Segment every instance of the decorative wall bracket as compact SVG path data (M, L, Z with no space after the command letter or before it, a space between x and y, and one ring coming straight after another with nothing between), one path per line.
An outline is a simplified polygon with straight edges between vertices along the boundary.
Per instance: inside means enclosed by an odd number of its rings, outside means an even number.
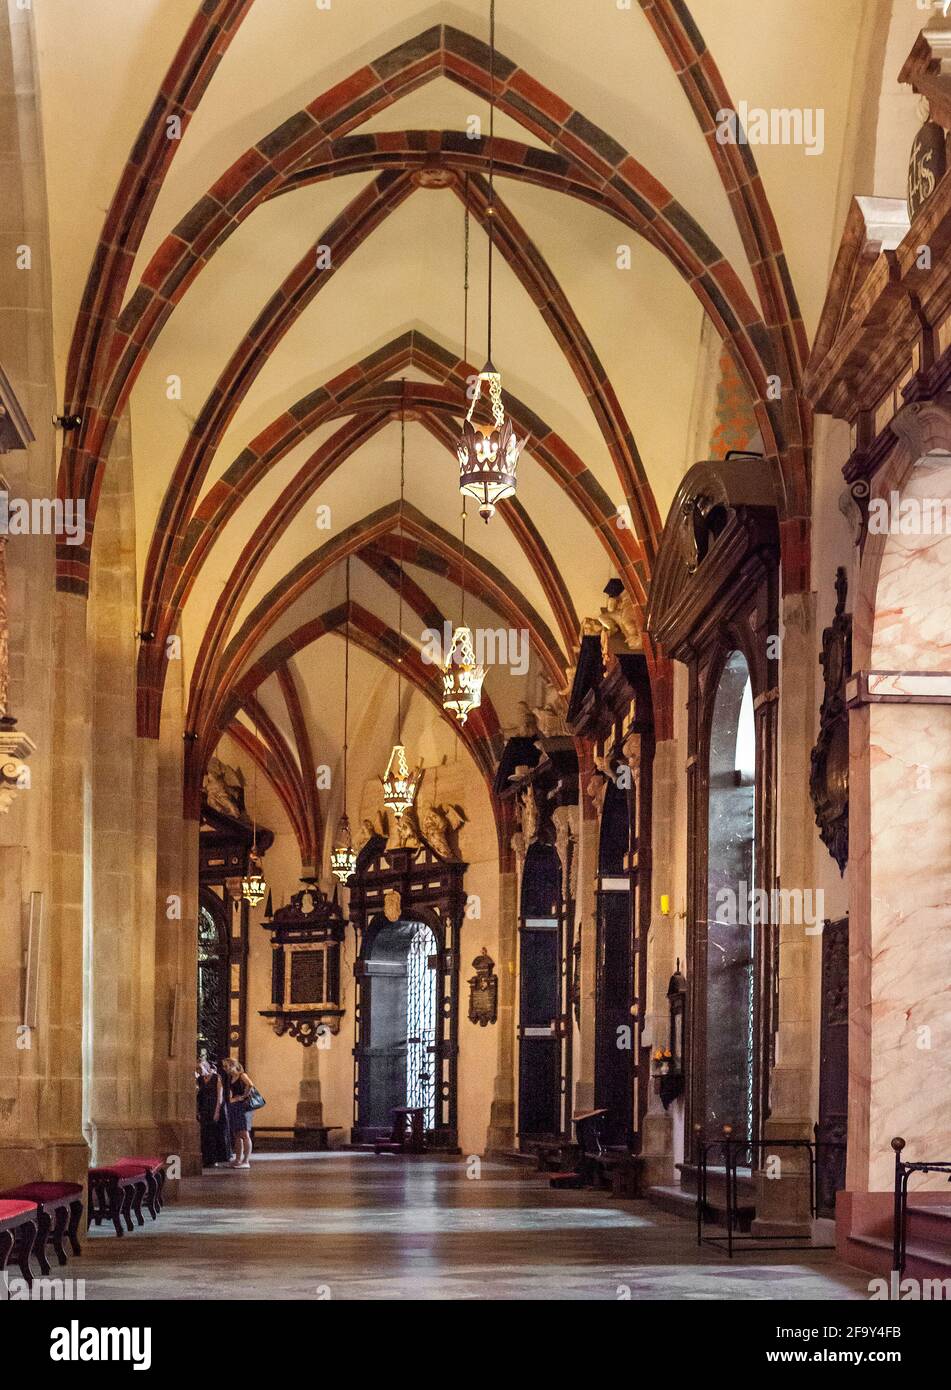
M852 618L844 611L847 589L846 571L840 566L836 576L837 603L832 624L823 631L820 661L824 675L824 692L820 710L819 734L811 755L810 793L820 837L842 873L848 860L849 750L849 731L846 684L851 673Z
M498 1012L498 979L495 973L495 963L483 946L481 953L471 962L476 972L469 980L470 992L468 1015L470 1021L483 1027L497 1022Z
M30 777L27 760L36 750L36 745L27 735L14 729L0 727L0 813L7 813L18 791L29 788Z

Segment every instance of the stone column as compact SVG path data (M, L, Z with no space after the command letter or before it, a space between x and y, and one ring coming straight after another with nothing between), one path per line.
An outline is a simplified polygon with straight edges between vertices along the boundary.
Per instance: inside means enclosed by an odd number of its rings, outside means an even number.
M89 863L91 871L87 927L87 1035L88 1083L87 1115L95 1162L108 1162L128 1152L145 1152L154 1140L150 1078L153 1017L142 1005L153 995L153 942L140 914L152 871L148 822L156 800L148 775L155 757L142 759L136 734L135 633L137 614L135 531L130 427L127 414L120 424L104 476L97 515L90 588L90 639L92 659L93 751L90 769L92 830Z
M295 1123L299 1128L323 1126L323 1115L319 1058L321 1049L319 1039L317 1043L303 1049L304 1056L295 1117Z
M154 1114L162 1149L179 1157L183 1175L201 1173L200 1148L195 1111L194 1067L197 1032L197 966L199 854L199 823L183 814L184 757L182 661L169 662L159 739L155 755L157 763L157 849L154 907L155 985L152 1004L154 1021Z
M487 1153L510 1151L515 1147L516 1104L515 1091L517 1004L516 995L519 903L525 855L525 842L520 832L511 839L516 863L515 871L499 872L498 991L498 1063L485 1146Z
M59 597L54 595L54 535L32 534L11 537L4 554L9 664L0 711L17 719L0 732L0 763L9 768L0 795L0 1140L0 1186L44 1174L71 1178L84 1174L87 1154L81 1130L82 923L71 938L61 908L82 900L82 796L63 805L67 792L56 757L53 732L54 620L58 642L71 627L74 646L62 676L67 686L82 670L86 607L82 599L65 600L71 616L63 625ZM20 435L29 446L3 456L11 496L27 502L55 498L56 448L52 417L57 410L52 344L51 286L43 146L36 88L32 10L0 5L0 161L3 191L0 205L0 359L30 428ZM22 967L30 900L34 892L35 947L40 915L45 919L40 947L36 1028L22 1032ZM51 859L52 833L59 813L69 814L79 858ZM82 764L84 703L79 704L74 732L78 739L69 775ZM68 719L66 702L57 703L56 717Z
M815 595L795 594L784 597L778 740L777 793L777 876L782 888L807 890L815 901L814 816L809 794L808 771L818 705L816 686ZM814 1139L818 980L821 968L821 931L806 935L807 922L783 923L774 928L779 931L779 1001L776 1063L770 1077L770 1115L764 1127L765 1139ZM756 1235L787 1231L801 1235L810 1225L807 1152L779 1149L772 1155L766 1150L757 1177L757 1218L753 1228Z
M669 1015L667 988L676 964L675 921L672 910L665 915L660 912L660 896L667 893L672 908L677 899L675 878L676 872L674 844L675 818L673 811L677 801L677 741L670 739L656 743L652 775L652 899L647 950L647 999L643 1002L644 1020L642 1043L652 1049L669 1044ZM644 1181L646 1186L668 1185L674 1182L672 1118L651 1085L643 1126Z
M45 1079L40 1108L41 1124L52 1166L47 1176L79 1178L85 1172L90 1156L83 1134L84 1106L84 978L88 965L84 929L87 835L91 834L87 818L87 770L91 762L90 682L86 635L87 603L83 596L57 592L53 659L56 672L53 712L53 751L51 775L55 790L51 807L51 835L52 843L49 909L46 914L48 976L45 1003L48 1021Z

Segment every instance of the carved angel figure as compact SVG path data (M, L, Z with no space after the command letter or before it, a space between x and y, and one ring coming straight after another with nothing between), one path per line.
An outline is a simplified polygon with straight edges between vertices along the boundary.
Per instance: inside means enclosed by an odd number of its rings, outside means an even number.
M607 604L600 609L599 618L610 646L611 638L631 652L640 651L643 647L643 641L633 601L620 579L611 579L605 589Z
M450 840L450 835L458 830L465 822L465 816L458 807L430 804L423 822L423 836L437 855L445 859L453 859L457 857Z
M417 849L421 847L421 832L415 808L411 807L405 811L397 824L397 831L400 848Z
M246 819L244 800L245 785L244 776L241 771L226 764L216 757L212 755L203 782L203 787L209 808L213 809L238 819Z
M565 719L567 712L567 699L548 682L542 679L543 691L542 698L544 703L532 709L539 732L547 738L567 734Z

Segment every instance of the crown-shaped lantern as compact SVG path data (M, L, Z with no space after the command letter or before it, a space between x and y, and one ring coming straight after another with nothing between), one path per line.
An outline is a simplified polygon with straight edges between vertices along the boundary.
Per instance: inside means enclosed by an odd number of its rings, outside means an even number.
M392 811L397 820L413 805L421 778L422 770L419 766L411 772L408 764L404 744L398 743L393 747L387 768L382 780L384 805Z
M517 486L517 469L522 442L518 441L511 420L506 417L502 400L501 376L489 362L477 378L471 403L465 419L457 451L460 467L460 491L476 500L480 515L487 524L494 514L497 502L515 494ZM489 426L474 422L473 415L481 394L483 381L487 386L493 421Z
M263 874L261 862L256 850L252 850L249 854L248 859L247 872L241 882L242 895L252 908L262 901L267 894L268 886Z
M481 705L483 683L485 676L484 668L476 664L472 632L468 626L463 625L456 628L443 669L443 707L457 718L461 724L465 724L469 711Z
M345 811L340 818L334 845L330 854L331 871L342 884L346 884L356 871L356 854L353 849L350 822Z

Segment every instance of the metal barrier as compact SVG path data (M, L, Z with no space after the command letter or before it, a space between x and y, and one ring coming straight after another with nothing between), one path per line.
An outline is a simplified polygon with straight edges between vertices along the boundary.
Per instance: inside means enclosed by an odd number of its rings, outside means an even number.
M890 1142L895 1156L893 1235L893 1269L900 1276L904 1273L906 1254L908 1180L913 1173L934 1172L947 1173L951 1183L951 1161L905 1162L900 1158L906 1142L902 1137L896 1137Z
M719 1248L725 1245L730 1259L738 1249L779 1250L833 1250L835 1245L815 1245L810 1237L765 1235L736 1235L739 1222L738 1174L741 1157L747 1156L751 1172L754 1157L764 1151L770 1153L785 1149L801 1149L807 1152L808 1165L810 1218L816 1215L816 1175L819 1150L825 1149L845 1149L844 1142L798 1139L753 1140L733 1137L731 1126L724 1126L724 1133L719 1139L705 1139L697 1132L697 1243ZM710 1224L708 1218L709 1154L719 1148L723 1154L726 1204L725 1219L726 1234L717 1236L705 1234L705 1227ZM766 1244L771 1241L783 1243Z

